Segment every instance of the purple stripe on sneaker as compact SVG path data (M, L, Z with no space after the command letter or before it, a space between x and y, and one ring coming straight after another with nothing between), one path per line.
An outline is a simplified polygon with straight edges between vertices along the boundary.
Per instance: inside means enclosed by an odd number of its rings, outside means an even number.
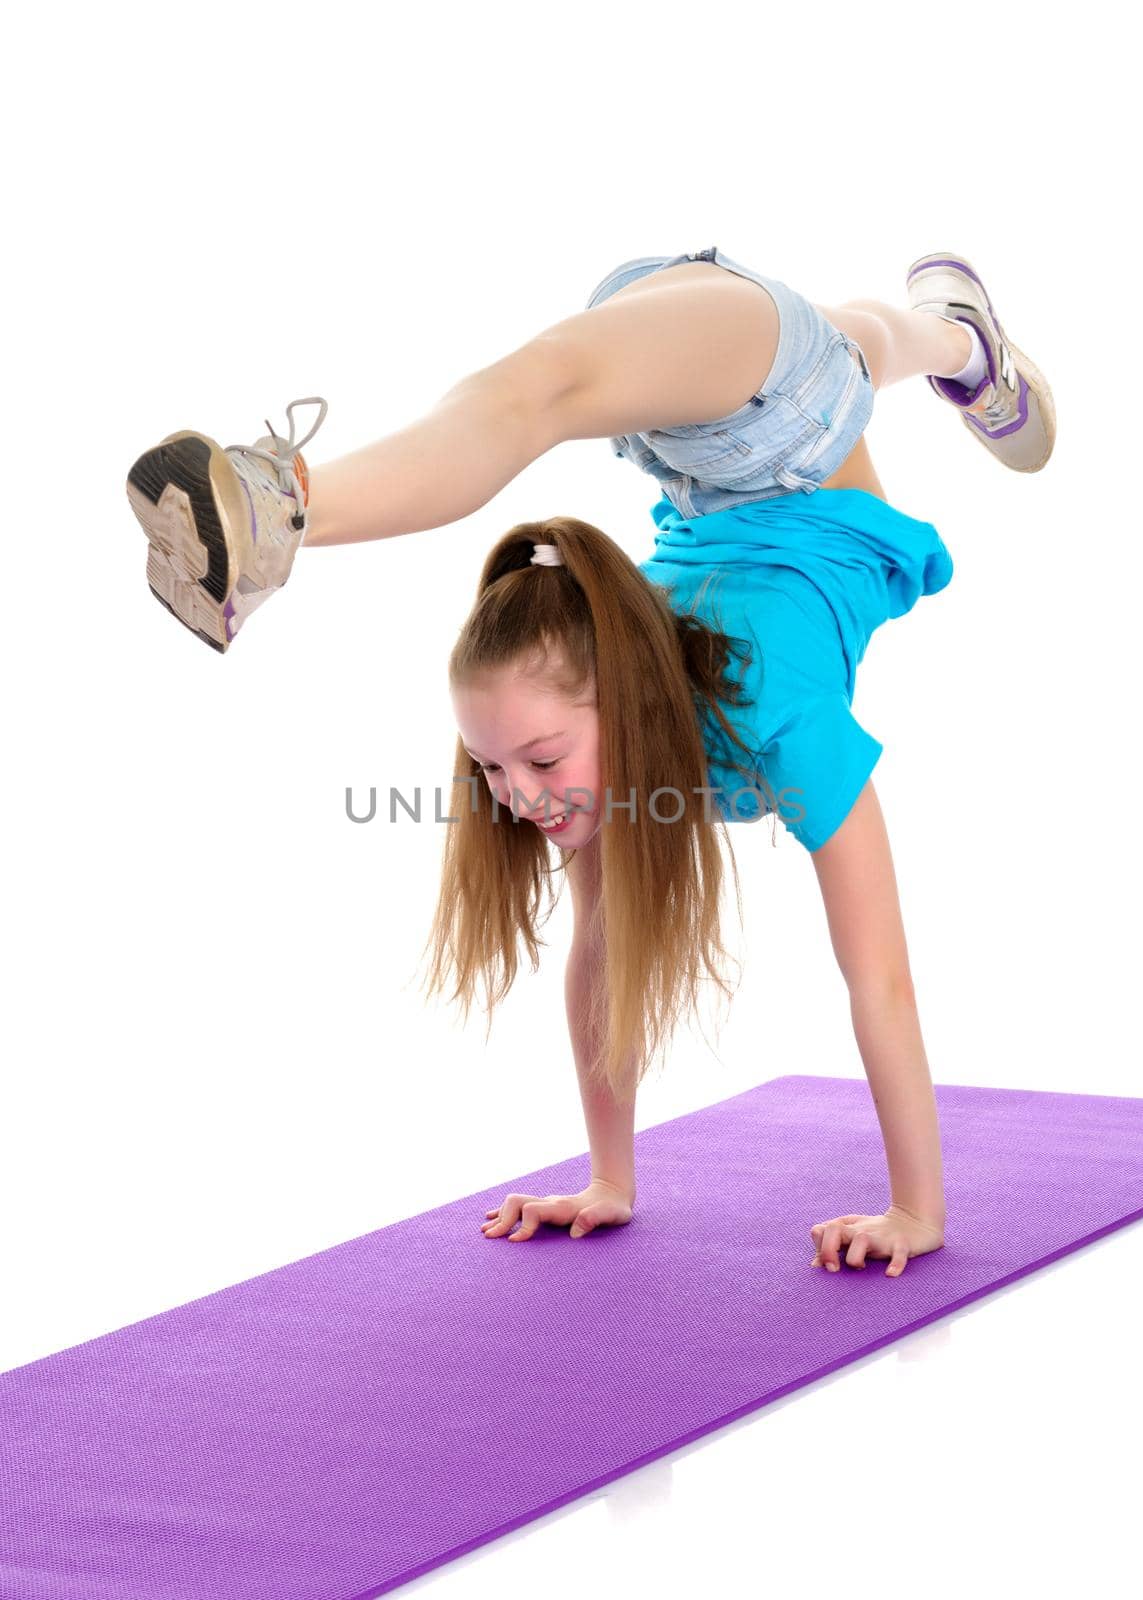
M925 258L915 267L911 269L907 279L907 284L916 275L933 267L944 266L952 266L963 272L975 281L984 289L982 281L966 262L957 258L934 258Z
M223 612L223 616L225 620L228 639L233 640L236 631L232 625L235 614L232 603L232 599L228 598Z
M978 284L982 289L989 311L999 326L998 318L987 291L982 281L965 261L954 258L934 258L925 259L909 272L906 282L907 286L911 283L913 278L932 267L941 266L955 267Z
M1028 387L1022 375L1018 373L1018 409L1016 419L999 429L992 429L983 421L969 412L967 408L979 395L984 387L984 383L975 391L969 392L965 387L930 375L928 381L935 391L952 400L964 413L968 422L986 438L997 439L1016 431L1026 423L1028 416ZM961 401L959 395L969 395L968 401Z

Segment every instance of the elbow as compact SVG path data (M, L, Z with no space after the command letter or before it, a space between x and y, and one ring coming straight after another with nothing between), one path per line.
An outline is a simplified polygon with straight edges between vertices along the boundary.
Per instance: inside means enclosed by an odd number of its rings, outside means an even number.
M847 980L851 1003L864 1006L875 1005L888 1005L903 1006L916 1009L916 994L910 971L893 968L875 972L864 972Z

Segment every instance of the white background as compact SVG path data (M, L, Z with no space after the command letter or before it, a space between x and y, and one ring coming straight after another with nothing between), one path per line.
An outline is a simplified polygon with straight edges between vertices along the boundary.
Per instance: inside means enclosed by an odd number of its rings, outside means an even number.
M539 973L525 972L485 1035L419 993L417 965L435 899L443 826L386 821L388 788L448 783L455 736L444 666L488 547L514 521L566 512L597 524L638 560L651 551L654 484L593 439L560 445L464 522L400 539L300 552L289 588L254 616L226 657L208 649L152 599L123 480L137 454L179 427L250 444L295 396L325 395L330 414L306 456L324 462L412 421L459 379L577 310L606 271L632 256L718 247L825 304L865 295L904 303L908 264L934 248L963 251L983 274L1006 330L1053 384L1060 439L1042 474L1003 470L919 378L879 394L867 438L890 501L939 528L957 564L952 585L876 635L859 673L854 712L886 746L874 777L890 831L930 1066L936 1083L1137 1096L1139 515L1131 472L1138 446L1137 84L1109 5L1073 7L634 6L581 1L575 6L107 6L24 14L8 33L5 465L6 893L0 1370L20 1365L587 1148L562 1007L570 902L560 899ZM907 1595L1137 1593L1137 1461L1140 1228L1138 1224L411 1584L406 1592L497 1597L657 1594ZM725 934L746 968L714 1053L692 1029L639 1095L639 1129L788 1073L863 1077L810 859L791 836L745 825L730 830L744 889L744 928L728 902ZM379 819L358 827L344 813L346 785L379 787ZM836 1212L880 1208L886 1195L836 1193Z

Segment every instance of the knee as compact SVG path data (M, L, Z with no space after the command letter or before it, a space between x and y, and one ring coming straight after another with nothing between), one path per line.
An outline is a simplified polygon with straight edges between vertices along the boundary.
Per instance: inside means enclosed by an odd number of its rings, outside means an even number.
M538 338L463 378L445 398L462 391L480 396L481 403L495 412L501 428L510 429L529 459L534 460L568 435L563 417L575 387L566 354L555 345Z
M559 338L541 333L485 369L506 383L519 398L533 408L538 409L555 405L574 388L579 380L579 371L574 352Z
M892 330L880 307L873 302L851 303L834 310L831 320L861 346L874 388L879 389L883 386L891 355ZM893 308L886 306L884 310L890 313Z
M851 335L861 347L874 389L878 390L883 386L889 366L891 345L891 332L886 322L875 312L858 313L861 319L862 332Z

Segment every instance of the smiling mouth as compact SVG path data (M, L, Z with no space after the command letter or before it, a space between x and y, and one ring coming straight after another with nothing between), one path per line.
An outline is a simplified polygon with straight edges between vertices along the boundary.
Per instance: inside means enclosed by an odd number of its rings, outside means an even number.
M569 805L559 812L554 812L550 819L535 817L528 819L544 832L562 831L580 818L594 814L584 808L573 805Z

